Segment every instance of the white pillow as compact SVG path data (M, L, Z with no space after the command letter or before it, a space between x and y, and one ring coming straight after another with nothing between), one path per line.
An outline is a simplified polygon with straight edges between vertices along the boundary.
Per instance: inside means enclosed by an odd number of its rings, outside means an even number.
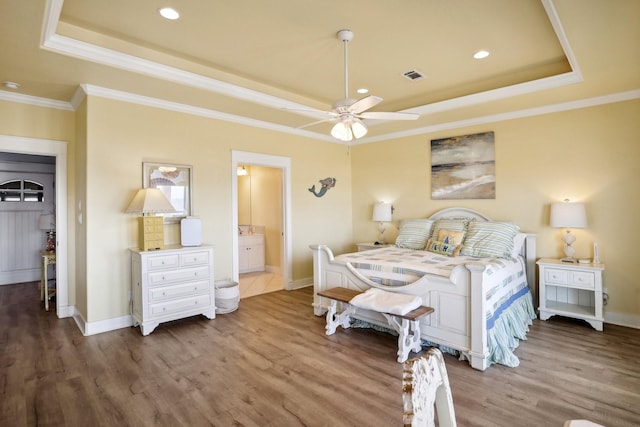
M513 243L513 248L511 254L511 258L516 258L521 255L520 254L524 245L527 235L526 233L518 233L514 236Z

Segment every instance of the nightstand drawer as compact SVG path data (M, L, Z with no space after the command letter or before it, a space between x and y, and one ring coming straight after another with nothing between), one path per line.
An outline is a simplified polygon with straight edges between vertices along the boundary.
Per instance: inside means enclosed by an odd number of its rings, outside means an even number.
M595 286L595 277L594 273L588 272L573 272L571 279L571 284L582 288L586 288L593 289Z
M548 268L545 271L545 275L544 280L549 283L568 284L569 282L569 271L560 269Z

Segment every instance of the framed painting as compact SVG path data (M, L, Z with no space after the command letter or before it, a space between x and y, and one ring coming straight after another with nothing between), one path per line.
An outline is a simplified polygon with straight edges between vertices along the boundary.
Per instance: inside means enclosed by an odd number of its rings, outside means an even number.
M495 199L495 162L494 131L481 133L431 140L431 169L432 199Z
M187 165L156 163L143 162L143 188L158 188L163 192L176 211L175 213L171 213L157 214L164 217L164 223L178 223L183 217L191 216L192 208L192 167Z

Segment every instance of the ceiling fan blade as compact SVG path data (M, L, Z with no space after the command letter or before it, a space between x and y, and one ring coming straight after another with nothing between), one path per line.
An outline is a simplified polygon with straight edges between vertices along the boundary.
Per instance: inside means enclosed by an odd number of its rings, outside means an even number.
M335 118L328 118L330 119L326 119L313 122L297 127L297 129L301 129L316 125L322 123L335 121Z
M392 112L364 112L356 116L363 119L390 120L415 120L419 118L419 114L410 113Z
M371 95L357 101L348 107L349 112L357 114L369 109L382 102L382 98L375 96Z

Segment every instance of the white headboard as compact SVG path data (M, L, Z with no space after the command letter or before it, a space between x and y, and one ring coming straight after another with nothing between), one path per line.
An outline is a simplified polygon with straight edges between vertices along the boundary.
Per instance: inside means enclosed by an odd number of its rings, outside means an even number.
M459 207L452 208L446 208L438 211L429 217L429 219L437 220L442 218L453 219L472 219L486 221L491 221L491 219L485 215L477 211L471 209Z

